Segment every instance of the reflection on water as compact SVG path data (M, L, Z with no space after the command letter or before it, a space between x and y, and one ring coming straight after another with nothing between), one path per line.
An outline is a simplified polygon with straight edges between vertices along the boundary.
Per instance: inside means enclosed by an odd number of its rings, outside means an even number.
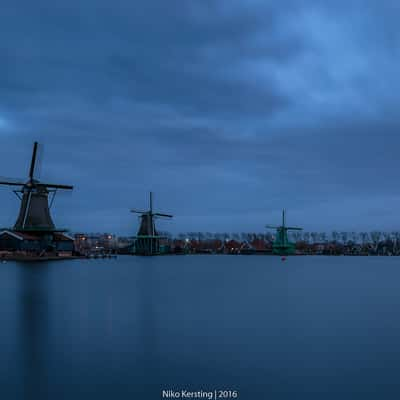
M154 270L150 265L150 268L142 268L138 270L137 278L140 283L137 288L138 292L137 300L138 304L137 313L138 311L138 336L139 358L139 363L142 367L143 374L142 375L143 382L151 384L157 376L157 368L158 362L157 357L159 344L158 341L158 330L156 322L155 307L153 303L155 299L154 286L153 288L154 276L153 278Z
M17 344L19 348L21 379L24 399L35 398L45 398L47 383L47 366L48 340L50 325L48 320L49 316L48 307L48 274L49 264L39 263L37 264L20 264L16 266L18 271L17 285L19 285L16 298L17 302L17 315L18 319L17 332Z
M138 257L122 257L116 260L88 260L69 262L30 264L7 263L0 266L1 351L2 357L0 361L1 399L92 399L127 398L158 399L162 389L212 390L216 388L238 389L240 379L252 379L279 387L282 380L278 341L283 337L279 322L284 301L278 299L285 293L282 279L283 275L279 269L265 269L261 258L167 257L144 258ZM274 368L269 368L266 376L262 367L266 352ZM251 386L244 384L241 391L254 390Z
M400 371L400 322L397 317L400 307L398 258L293 257L283 264L278 257L173 256L148 258L122 257L116 260L89 260L31 264L0 264L0 399L55 399L59 400L160 399L161 390L238 390L242 399L319 399L396 398L400 393L397 375Z

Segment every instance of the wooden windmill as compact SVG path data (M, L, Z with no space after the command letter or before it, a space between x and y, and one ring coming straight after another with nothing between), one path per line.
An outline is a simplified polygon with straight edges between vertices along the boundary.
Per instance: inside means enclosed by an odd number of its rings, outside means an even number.
M22 232L26 231L38 233L43 232L56 232L57 230L51 216L50 212L57 190L61 189L66 190L72 190L74 186L49 183L44 183L35 178L35 169L37 154L38 143L34 142L28 180L26 181L10 179L0 180L0 185L15 186L20 188L13 191L21 201L19 214L13 230ZM50 205L49 203L49 195L51 195Z
M134 209L131 210L132 213L140 214L140 226L137 235L135 239L135 254L144 255L156 255L161 253L160 245L160 241L163 237L159 235L156 229L155 224L155 219L160 218L172 218L173 216L168 214L156 212L153 211L153 194L154 193L150 192L149 205L149 210L145 211L141 211Z

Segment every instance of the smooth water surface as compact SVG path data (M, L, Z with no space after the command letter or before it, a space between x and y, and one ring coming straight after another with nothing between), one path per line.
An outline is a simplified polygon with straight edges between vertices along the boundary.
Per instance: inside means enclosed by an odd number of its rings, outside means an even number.
M400 257L290 257L283 263L278 257L258 256L206 256L125 257L109 260L81 260L28 264L9 262L0 266L0 399L86 399L162 399L161 390L238 390L240 399L338 399L395 398L400 395L400 290Z

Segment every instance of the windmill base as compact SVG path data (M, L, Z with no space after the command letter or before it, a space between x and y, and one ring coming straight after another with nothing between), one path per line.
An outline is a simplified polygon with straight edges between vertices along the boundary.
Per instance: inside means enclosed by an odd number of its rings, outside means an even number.
M137 236L132 247L132 253L130 254L136 255L149 256L160 255L164 255L170 253L169 246L165 245L163 242L165 238L160 236L153 236L147 235L149 236Z

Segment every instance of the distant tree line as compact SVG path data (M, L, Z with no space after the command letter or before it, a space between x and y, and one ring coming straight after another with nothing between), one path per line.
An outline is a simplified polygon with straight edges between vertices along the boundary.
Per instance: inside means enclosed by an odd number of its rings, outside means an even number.
M323 232L293 231L288 233L289 240L295 242L304 242L310 244L333 242L343 244L358 244L379 243L385 241L400 241L400 231L389 232L388 231L361 232L333 231L329 233ZM228 232L193 232L185 232L174 235L168 232L160 232L160 234L170 239L189 240L205 241L206 240L219 240L224 241L231 240L235 240L239 242L250 242L256 239L272 242L276 234L274 231L261 233L259 232L236 232L232 233Z

